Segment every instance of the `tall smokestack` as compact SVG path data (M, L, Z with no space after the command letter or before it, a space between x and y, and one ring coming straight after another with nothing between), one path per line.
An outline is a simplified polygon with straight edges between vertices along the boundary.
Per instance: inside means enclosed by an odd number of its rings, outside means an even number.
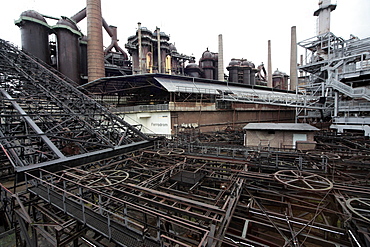
M318 16L318 24L317 35L320 35L330 32L330 16L332 11L336 9L336 4L331 4L331 0L320 0L319 5L319 9L314 12L314 16Z
M291 29L291 48L290 67L290 90L294 91L295 89L296 91L297 81L297 45L296 30L296 26L292 26Z
M141 28L141 24L142 23L138 22L138 54L139 58L138 56L139 66L139 74L142 74L142 59L143 61L142 56L142 37Z
M224 81L224 70L223 53L223 41L222 34L219 34L219 38L218 57L218 80L220 81Z
M272 82L272 67L271 50L271 40L268 40L268 73L267 77L268 79L267 86L271 88L273 87Z
M161 47L160 32L160 28L157 27L157 46L158 52L157 50L158 56L157 54L158 60L158 73L161 73L162 68L161 63Z
M88 72L88 80L91 81L98 79L105 76L104 58L103 47L102 23L101 4L101 0L87 0L86 14L87 16L87 36L88 40L87 45L87 50Z

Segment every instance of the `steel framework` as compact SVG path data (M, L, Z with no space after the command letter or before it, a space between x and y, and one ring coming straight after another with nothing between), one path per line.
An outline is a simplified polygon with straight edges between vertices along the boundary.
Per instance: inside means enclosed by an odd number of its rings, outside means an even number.
M121 118L113 114L105 107L95 102L85 94L76 89L71 81L56 74L50 68L33 57L19 50L1 39L0 44L0 55L1 59L0 68L1 81L0 86L1 113L0 142L3 152L8 160L9 167L13 167L16 171L20 172L43 166L51 166L55 169L64 165L72 166L78 164L87 159L99 159L106 156L122 153L126 150L132 150L137 146L151 145L151 140L135 128L127 123Z
M37 246L42 242L52 246L108 246L114 244L121 246L202 246L370 246L370 190L369 141L364 137L340 136L324 133L316 137L317 149L303 152L296 150L275 150L256 147L228 146L224 144L179 141L175 142L162 139L154 141L75 88L72 84L32 57L20 51L8 43L1 41L0 53L1 97L0 140L2 149L3 173L10 173L14 171L20 175L13 186L0 184L0 226L6 231L0 235L0 240L6 235L15 235L17 246Z

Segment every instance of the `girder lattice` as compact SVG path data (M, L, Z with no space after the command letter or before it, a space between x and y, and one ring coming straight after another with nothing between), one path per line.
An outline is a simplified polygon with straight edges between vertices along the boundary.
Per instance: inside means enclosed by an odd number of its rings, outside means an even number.
M150 140L137 129L127 123L121 118L113 114L105 107L99 104L80 91L76 89L71 81L56 74L35 58L21 51L14 46L0 39L0 110L1 114L0 143L6 157L15 169L43 163L47 165L51 162L58 163L57 160L67 160L71 157L85 155L93 152L97 153L109 150L113 150L128 145L132 146L136 143L144 143Z

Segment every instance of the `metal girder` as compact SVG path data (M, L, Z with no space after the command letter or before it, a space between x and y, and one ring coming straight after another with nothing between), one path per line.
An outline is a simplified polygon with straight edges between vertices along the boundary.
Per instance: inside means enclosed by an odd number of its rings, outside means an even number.
M75 88L75 84L48 66L37 59L19 50L7 42L0 40L0 81L1 94L0 99L1 125L0 129L1 135L0 142L10 163L14 165L16 170L21 167L31 167L18 170L28 170L34 167L52 165L61 162L66 165L68 160L78 160L84 162L80 157L85 155L85 159L88 162L99 156L99 152L104 153L118 153L116 149L122 151L122 147L129 145L127 150L132 150L129 146L138 143L138 148L145 142L150 142L150 139L134 127L130 125L121 118L113 114L105 107L99 104L80 91ZM87 159L90 153L93 154Z

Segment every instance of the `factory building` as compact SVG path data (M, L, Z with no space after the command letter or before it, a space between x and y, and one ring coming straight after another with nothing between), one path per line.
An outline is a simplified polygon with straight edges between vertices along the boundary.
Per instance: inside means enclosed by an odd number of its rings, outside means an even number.
M297 145L301 145L300 150L306 149L313 150L315 149L314 132L319 130L319 129L308 124L304 123L250 123L243 127L245 131L245 140L244 144L247 146L255 146L267 148L277 148L282 149L293 148L297 148ZM304 143L305 147L302 147Z
M97 92L94 98L98 101L107 102L114 107L113 110L116 114L124 116L126 121L134 125L139 125L143 127L142 131L147 134L157 134L169 136L193 127L200 132L218 131L228 127L240 129L249 122L293 122L295 113L294 109L288 107L286 103L282 102L271 105L266 102L272 94L290 98L296 100L296 96L293 92L287 95L286 91L278 91L260 86L254 86L238 83L230 83L191 77L160 74L145 74L122 77L103 78L97 82L91 82L82 86L90 92ZM237 97L250 97L249 100L254 100L249 104L232 102ZM252 99L255 93L261 94L260 99Z

